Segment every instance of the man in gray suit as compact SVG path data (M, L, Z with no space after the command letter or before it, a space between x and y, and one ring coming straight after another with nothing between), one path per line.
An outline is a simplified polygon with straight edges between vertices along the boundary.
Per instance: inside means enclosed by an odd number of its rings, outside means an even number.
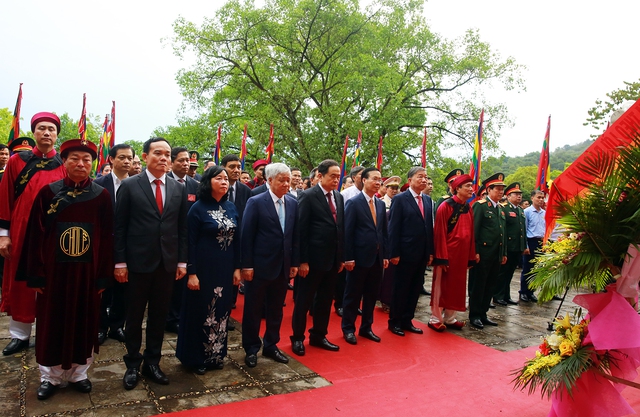
M115 264L114 276L118 282L128 282L127 295L127 311L125 332L127 353L124 358L127 369L123 379L125 389L132 389L138 384L138 371L142 363L142 374L160 384L168 384L169 380L159 367L166 318L170 303L174 280L181 279L186 273L187 251L187 203L186 188L166 175L171 159L171 147L165 139L156 137L144 142L142 157L148 168L140 174L123 181L117 193L115 220ZM146 347L144 354L140 354L142 339L142 321L148 303L148 312L146 335Z

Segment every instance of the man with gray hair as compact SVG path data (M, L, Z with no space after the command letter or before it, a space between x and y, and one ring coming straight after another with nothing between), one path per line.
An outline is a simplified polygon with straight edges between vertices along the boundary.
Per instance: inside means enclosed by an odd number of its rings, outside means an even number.
M298 214L298 204L296 198L290 195L291 171L287 166L281 163L274 163L266 166L265 171L268 187L267 191L249 199L245 209L241 226L242 244L242 267L241 274L245 284L245 301L244 305L242 343L246 354L245 362L248 367L255 367L257 363L257 354L263 345L263 355L281 363L287 363L288 359L277 347L283 315L283 306L289 280L297 275L299 263L299 243L297 222ZM259 336L261 316L266 309L266 328L262 344Z
M365 168L362 166L355 166L350 170L349 176L353 181L354 186L344 189L341 193L343 197L345 203L350 199L356 196L362 191L363 187L363 183L361 175Z

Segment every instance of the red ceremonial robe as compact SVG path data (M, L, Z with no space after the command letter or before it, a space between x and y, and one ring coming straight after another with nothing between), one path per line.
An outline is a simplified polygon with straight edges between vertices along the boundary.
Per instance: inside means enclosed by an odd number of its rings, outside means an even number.
M448 265L448 271L442 271L441 282L439 290L435 288L435 280L432 281L432 294L441 294L437 301L432 297L431 304L446 309L457 311L465 311L467 269L475 264L475 252L473 214L467 203L455 196L446 200L438 207L435 219L434 232L435 255L433 266ZM454 214L454 208L450 202L451 198L457 203L456 208L467 208ZM451 231L447 231L451 223L453 226Z
M33 151L28 151L29 154L39 158L54 158L50 162L56 161L60 165L51 170L47 170L40 166L34 166L31 173L35 172L28 181L22 193L16 199L15 190L16 183L21 181L20 174L26 164L19 153L14 154L8 162L0 187L0 227L8 229L12 245L10 259L5 259L2 287L2 300L0 306L0 311L6 312L16 321L26 323L33 323L35 318L35 309L36 297L33 289L27 287L25 282L16 282L15 277L23 246L27 223L33 202L37 193L45 186L66 176L66 171L54 149L45 156L35 146Z
M98 335L100 291L113 282L113 209L109 192L88 179L74 187L74 183L68 178L43 187L36 197L31 213L17 279L26 279L29 287L44 289L37 297L36 324L36 362L47 367L61 365L63 369L69 369L74 364L86 364L86 360L99 350Z

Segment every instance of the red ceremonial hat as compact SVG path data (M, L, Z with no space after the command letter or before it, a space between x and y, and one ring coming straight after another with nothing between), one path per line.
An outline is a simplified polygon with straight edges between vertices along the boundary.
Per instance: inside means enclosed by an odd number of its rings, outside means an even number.
M261 160L257 160L253 163L252 167L254 171L259 167L268 165L268 163L266 160L260 159Z
M70 151L82 151L87 152L91 155L94 160L97 158L97 146L93 143L89 141L85 140L77 139L71 139L71 140L64 141L60 147L60 153L62 158L66 158Z
M454 178L450 184L451 190L455 190L462 185L469 182L473 182L473 181L472 177L467 174L457 176L455 179Z
M32 132L35 132L35 128L38 123L45 121L50 122L55 124L57 128L57 133L60 133L61 124L60 120L58 116L52 113L48 112L41 112L34 115L31 120L31 128Z
M401 186L400 191L403 192L407 190L409 188L410 184L408 181L406 184L405 182L405 184Z

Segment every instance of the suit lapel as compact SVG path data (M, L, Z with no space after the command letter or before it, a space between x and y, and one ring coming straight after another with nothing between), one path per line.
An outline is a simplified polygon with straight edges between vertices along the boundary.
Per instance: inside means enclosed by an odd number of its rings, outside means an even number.
M369 217L370 224L374 226L374 221L369 205L368 205L366 197L365 198L364 193L360 193L360 195L356 196L358 204L362 205L361 206L361 209L365 212L365 216ZM375 201L374 199L374 203L375 205Z
M282 229L278 214L270 194L267 190L266 192L259 194L264 196L263 198L264 202L267 206L266 210L278 226L281 231ZM287 225L286 213L287 212L285 205L285 229ZM284 201L284 196L283 199Z
M333 214L332 214L328 204L327 197L323 194L322 187L321 189L319 185L316 185L317 188L316 195L318 199L321 203L321 206L324 207L325 212L333 219Z
M139 175L138 182L141 188L148 199L151 205L155 210L159 217L161 212L159 212L157 204L151 188L151 184L149 181L148 177L145 173L144 175Z

